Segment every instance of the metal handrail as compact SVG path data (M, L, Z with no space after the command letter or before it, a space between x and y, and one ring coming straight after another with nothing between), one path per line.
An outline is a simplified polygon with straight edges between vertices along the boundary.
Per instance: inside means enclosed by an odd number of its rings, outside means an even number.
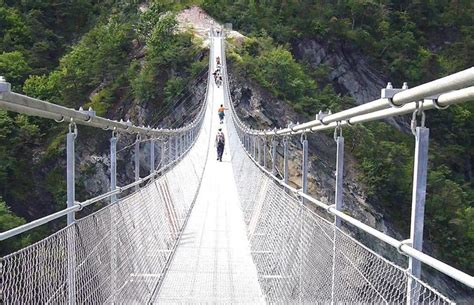
M286 128L275 130L257 130L248 127L238 119L238 124L242 126L250 135L269 136L280 136L298 134L306 132L321 131L335 128L338 123L342 126L377 120L384 118L411 113L415 110L420 100L424 100L422 106L423 110L427 110L440 107L446 107L451 105L468 101L474 101L474 67L459 72L419 86L396 93L391 100L385 98L376 100L326 116L322 119L313 120L305 123L295 125L290 128Z
M112 129L129 133L146 135L158 137L164 135L171 135L184 132L194 127L200 118L198 115L191 123L183 127L175 129L170 129L154 128L134 125L128 122L112 120L98 116L93 115L90 111L82 111L69 108L16 93L8 91L0 92L0 107L10 111L36 116L67 122L72 121L78 124L90 126L107 130Z

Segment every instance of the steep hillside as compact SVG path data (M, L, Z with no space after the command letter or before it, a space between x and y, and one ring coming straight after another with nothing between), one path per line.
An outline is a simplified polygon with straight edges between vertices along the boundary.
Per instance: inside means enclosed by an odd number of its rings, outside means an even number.
M11 23L5 38L0 53L0 75L4 75L12 84L14 91L70 107L91 107L99 115L115 119L132 120L134 124L157 126L178 127L192 119L194 106L201 102L205 92L207 72L207 50L202 47L202 42L189 31L179 31L175 13L181 9L180 5L159 3L139 6L125 3L111 7L112 3L93 4L86 1L77 1L77 5L87 11L89 18L80 31L72 33L68 21L61 20L74 12L74 5L57 4L54 11L51 5L17 5L1 4L0 11L11 14L6 20ZM0 111L0 231L51 213L65 207L65 136L67 125L8 112ZM77 200L84 200L109 190L108 165L108 151L110 132L79 126L79 135L76 147L76 184ZM19 35L36 30L28 17L33 14L45 15L53 14L58 20L44 23L45 31L67 33L61 52L55 53L55 58L38 70L30 59L37 56L15 43L21 40ZM132 159L134 138L121 133L118 147L119 186L134 180L133 169L128 161ZM1 244L0 254L6 254L44 236L53 230L64 226L65 220L61 220ZM73 18L70 23L76 26L83 25ZM145 164L140 172L146 173L150 170ZM146 139L142 139L142 149L146 146ZM18 62L15 56L26 59ZM15 49L13 58L9 49Z

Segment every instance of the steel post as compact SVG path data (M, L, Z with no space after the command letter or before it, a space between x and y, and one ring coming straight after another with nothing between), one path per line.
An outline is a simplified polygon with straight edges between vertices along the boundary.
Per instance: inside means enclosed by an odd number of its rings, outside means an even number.
M410 240L414 249L421 251L423 242L424 212L425 206L426 188L427 180L428 158L429 134L429 129L424 127L416 127L415 142L414 172L413 177L412 205L410 235ZM416 290L416 282L413 281L411 277L408 277L407 296L407 304L417 304L419 301L419 296ZM421 278L421 262L413 257L410 257L408 270L410 274L417 278Z
M117 167L116 158L116 151L117 139L116 134L114 131L110 140L110 190L113 191L116 189L116 165ZM111 199L111 204L116 202L117 198L117 196L112 194Z
M262 163L262 158L261 154L262 154L261 140L257 137L256 139L258 147L257 145L257 149L258 150L257 157L257 162L260 166Z
M173 162L172 144L173 137L171 136L169 136L168 141L168 163L169 165L172 161Z
M305 137L303 141L302 140L303 151L302 170L302 192L307 195L307 191L308 185L307 185L308 165L308 141ZM305 199L303 197L302 201L303 205L305 203Z
M284 170L284 180L285 184L288 184L289 178L289 173L288 160L289 156L288 143L288 139L286 136L283 140L284 158L284 166L283 164Z
M71 128L67 136L67 206L68 208L72 207L75 203L75 150L75 139L77 130L75 126L75 131L71 131ZM67 225L72 225L75 221L75 216L73 212L67 214Z
M253 159L255 160L257 156L256 147L256 137L254 137L252 138L253 152Z
M67 248L68 262L67 260L68 268L68 281L67 285L68 289L68 304L76 304L76 287L75 283L76 255L75 246L76 242L75 233L75 217L74 212L67 213L67 225L70 226L67 230ZM72 123L69 128L69 132L67 135L67 197L67 208L73 207L75 203L75 144L74 142L77 135L77 129L76 125ZM73 126L75 130L71 130Z
M150 173L153 173L155 170L155 140L152 138L150 141Z
M277 147L278 143L276 140L272 140L272 174L275 175L276 175L278 171L277 170Z
M264 168L267 168L267 141L265 137L263 140L263 164Z
M134 152L135 154L134 159L135 167L135 181L137 181L140 179L140 175L139 171L140 167L139 160L139 151L140 141L140 137L137 135L134 147ZM135 185L135 190L139 191L139 185Z
M343 204L343 182L344 160L344 137L338 136L336 139L337 148L336 163L336 175L335 198L335 206L336 210L341 211ZM335 225L339 228L341 224L341 219L335 215Z
M165 157L166 159L165 152L166 148L166 144L165 139L160 138L160 151L159 166L160 168L166 165L165 161L166 163Z
M110 210L111 220L111 237L110 241L111 257L111 280L112 302L115 302L116 281L117 257L117 252L116 248L117 244L117 237L115 215L115 206L111 206L109 210ZM116 182L116 177L117 179L116 170L116 155L117 135L116 131L112 131L112 136L110 140L110 190L113 191L117 189ZM117 203L117 197L115 194L111 196L111 205Z

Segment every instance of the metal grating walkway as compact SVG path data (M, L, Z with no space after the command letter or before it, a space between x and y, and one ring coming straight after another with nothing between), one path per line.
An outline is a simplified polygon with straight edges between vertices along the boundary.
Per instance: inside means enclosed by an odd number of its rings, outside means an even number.
M213 86L210 93L213 117L210 147L210 151L200 191L178 247L158 293L156 303L198 303L202 302L211 303L264 303L264 298L259 285L256 268L252 260L248 239L236 187L230 156L226 147L222 162L216 161L216 154L214 146L214 137L218 128L222 127L226 136L227 145L229 143L225 124L220 125L218 121L217 110L223 99L223 89ZM215 44L217 50L216 54L220 54L220 44Z

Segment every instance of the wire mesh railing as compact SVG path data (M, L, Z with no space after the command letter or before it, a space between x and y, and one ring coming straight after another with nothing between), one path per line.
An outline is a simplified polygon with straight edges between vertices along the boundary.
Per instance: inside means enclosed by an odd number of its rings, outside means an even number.
M301 194L307 199L316 200L276 178L276 171L266 170L258 156L258 149L255 148L258 131L249 129L238 117L233 106L228 83L225 58L223 53L225 103L232 111L227 120L234 174L251 244L252 255L258 271L259 281L269 303L403 303L446 304L453 303L436 290L412 275L407 269L398 266L366 247L336 226L311 210ZM323 208L335 208L320 203Z
M118 130L150 137L150 146L160 142L158 165L151 157L150 174L143 178L137 177L135 182L123 187L115 187L115 182L111 182L111 191L83 202L75 202L69 208L19 227L2 233L1 238L5 239L65 215L70 215L86 206L110 197L111 204L83 218L74 220L62 229L42 240L0 259L1 274L0 279L2 304L125 303L148 303L163 277L169 260L176 247L179 235L190 212L201 182L207 158L210 136L210 111L206 96L194 120L184 127L176 129L155 129L143 127L131 127L118 122L96 118L95 122L112 122L112 143L116 142ZM0 97L4 103L8 103L11 111L17 106L9 93ZM111 179L115 179L114 164L116 150L111 143ZM116 196L133 187L138 187L135 192L122 198ZM81 114L76 111L58 109L73 116ZM34 106L43 107L50 104L36 100ZM77 128L74 124L70 130L72 142ZM28 113L30 108L20 107L21 112ZM134 143L138 149L141 142L138 138ZM85 126L94 120L81 121ZM37 115L36 109L29 114ZM72 157L75 148L72 144Z

